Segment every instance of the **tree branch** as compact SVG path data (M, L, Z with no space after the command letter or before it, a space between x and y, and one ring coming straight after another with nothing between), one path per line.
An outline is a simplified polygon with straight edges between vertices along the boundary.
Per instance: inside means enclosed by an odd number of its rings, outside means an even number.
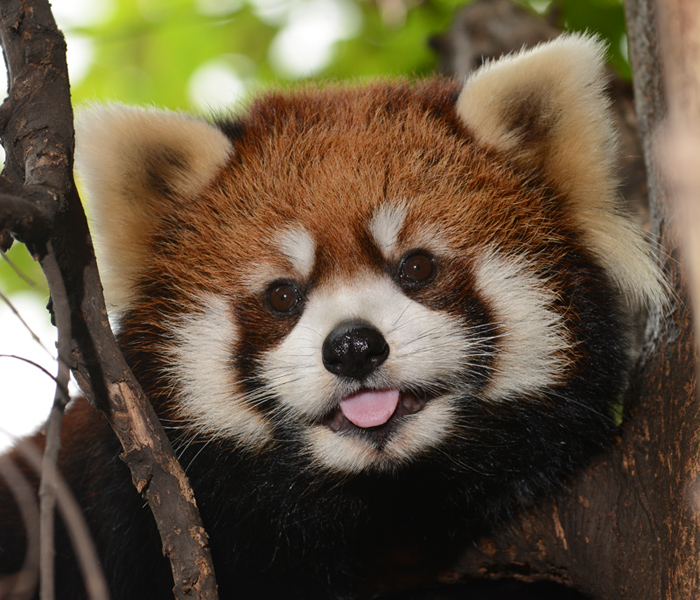
M87 224L72 177L73 129L65 56L65 42L57 29L46 0L4 0L0 5L0 41L4 50L10 81L9 97L0 110L0 121L6 160L0 191L12 194L0 198L1 229L9 227L42 261L54 304L54 317L59 327L59 346L69 344L72 367L87 396L105 415L124 447L123 458L131 469L134 483L150 505L162 537L164 552L170 558L177 598L216 598L216 587L208 542L188 481L152 408L125 362L110 330ZM9 238L6 230L0 233L1 246L7 247ZM47 240L44 219L51 225ZM67 324L64 311L71 314ZM63 296L67 299L68 307L63 306Z
M38 207L36 202L19 197L0 193L0 231L5 230L20 239L27 237L45 244L49 234L49 221L43 211ZM7 249L2 247L3 251Z
M68 386L70 378L69 358L70 360L71 316L67 293L58 265L49 245L48 251L43 258L41 264L48 281L52 281L51 298L55 322L58 329L58 374L56 378L56 390L52 408L46 425L46 443L43 458L39 491L40 505L40 542L41 572L40 587L42 600L53 600L55 596L55 540L54 531L57 484L57 467L61 441L61 427L63 416L68 400Z
M32 598L38 583L39 561L39 533L38 529L39 515L39 510L34 494L34 490L20 469L8 457L0 457L0 477L5 479L16 500L26 532L27 547L23 565L19 572L13 576L0 577L0 598L5 598L9 600L18 600Z
M90 600L109 600L109 594L106 581L100 565L98 555L80 506L71 491L67 483L60 473L56 473L54 482L58 507L73 545L75 552L85 583L85 587ZM18 454L30 467L34 472L39 473L43 471L45 459L31 441L23 440L15 447ZM29 526L31 532L35 527ZM42 589L42 600L44 598Z

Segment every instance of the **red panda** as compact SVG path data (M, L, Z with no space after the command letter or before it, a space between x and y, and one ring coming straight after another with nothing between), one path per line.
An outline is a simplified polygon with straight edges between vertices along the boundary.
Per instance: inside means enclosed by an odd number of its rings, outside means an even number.
M619 208L614 171L615 141L602 82L603 47L595 38L571 35L483 66L463 84L445 80L379 82L360 87L326 86L265 94L240 116L210 122L184 114L120 106L93 107L79 118L76 162L88 202L108 304L112 307L121 347L167 429L193 487L211 545L221 598L360 598L372 591L394 556L409 556L415 569L449 554L451 546L476 538L559 484L603 447L612 432L629 365L629 314L637 306L663 303L664 286L643 236ZM133 488L117 444L102 419L79 398L67 410L60 466L85 511L114 599L168 598L172 583L152 517ZM17 569L24 547L8 490L0 486L0 574ZM65 533L58 532L57 583L61 600L86 597Z

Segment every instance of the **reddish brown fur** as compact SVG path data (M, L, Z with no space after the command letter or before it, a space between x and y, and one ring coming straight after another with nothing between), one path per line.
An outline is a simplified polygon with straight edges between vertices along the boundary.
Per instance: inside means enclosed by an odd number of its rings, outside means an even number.
M140 327L165 333L162 316L196 308L203 291L231 297L232 305L246 309L247 346L236 349L239 356L256 355L281 341L296 321L270 319L262 293L250 295L239 282L262 264L286 266L278 247L279 232L298 222L316 239L318 251L311 279L315 285L338 277L345 279L359 268L382 268L381 257L366 231L373 212L382 202L408 199L405 238L428 228L442 233L451 251L460 256L460 262L478 257L483 247L495 244L507 255L537 254L571 234L574 226L564 209L558 211L545 183L512 169L506 158L473 143L454 111L459 85L440 79L417 84L401 83L397 94L392 84L378 83L364 89L310 89L290 94L277 94L254 103L247 117L233 126L223 125L232 135L236 155L196 202L207 208L193 213L189 197L182 204L169 198L170 207L155 211L162 216L153 228L153 255L144 257L143 284L155 286L138 320L130 322L127 342L158 356L160 348L143 348L154 339L140 340ZM464 294L471 274L450 268L456 299ZM444 295L443 290L427 288L420 299L431 305L431 294ZM556 278L557 267L551 263L552 271L545 275ZM576 319L569 309L567 319Z
M553 204L545 185L512 170L505 159L474 144L454 113L453 102L459 90L455 83L439 80L414 85L402 84L399 103L387 84L376 84L366 89L312 90L270 97L254 104L249 114L233 131L245 131L245 135L234 135L235 157L198 201L208 208L193 215L187 198L181 212L169 210L155 227L157 254L143 279L156 281L165 276L198 291L241 293L237 283L252 269L251 259L280 264L276 233L297 222L302 224L322 248L313 276L327 279L348 274L373 261L365 231L373 211L381 202L409 199L405 237L429 224L444 233L453 250L470 255L496 240L504 252L525 253L556 242L573 229L562 210L558 221L548 220L544 206Z

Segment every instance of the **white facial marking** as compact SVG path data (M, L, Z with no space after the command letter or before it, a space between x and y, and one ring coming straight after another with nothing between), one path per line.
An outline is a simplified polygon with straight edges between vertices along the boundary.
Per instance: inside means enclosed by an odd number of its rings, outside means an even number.
M193 423L194 428L202 433L228 437L246 446L259 447L271 439L271 429L267 421L247 402L245 397L237 387L232 359L236 333L232 315L226 299L213 295L202 297L202 312L191 312L170 325L172 344L165 350L172 362L169 372L177 387L177 409L181 415Z
M404 228L407 212L407 206L405 202L392 203L386 202L376 210L369 223L369 232L386 260L397 260L406 250L421 248L447 259L452 256L454 251L450 247L448 241L443 232L435 225L428 223L422 224L420 228L408 230L399 245L399 238Z
M552 307L555 296L542 279L532 272L526 259L512 259L490 252L482 256L476 267L477 287L495 313L495 320L501 327L502 335L499 339L500 351L494 367L494 375L486 392L488 399L502 400L512 396L537 392L558 382L566 367L566 354L570 346L566 336L561 316Z
M406 214L406 207L402 204L395 204L385 203L378 208L370 221L369 228L370 234L385 258L392 258L395 252L399 236L404 225Z
M450 389L465 385L457 380L468 364L470 355L479 344L479 338L454 317L428 308L410 299L386 276L366 274L340 285L323 287L313 292L308 299L302 316L288 337L263 359L262 375L268 389L274 390L282 409L289 413L289 418L309 423L308 449L316 463L335 470L355 472L364 469L389 470L440 444L449 433L452 397L447 394L431 400L421 412L404 418L404 423L380 453L371 445L354 436L334 432L316 422L334 408L341 398L358 390L363 384L354 381L344 381L327 371L322 362L322 345L327 336L340 324L355 321L369 323L381 332L391 349L387 359L364 384L377 389L399 388L429 391L437 386Z
M312 271L314 264L316 245L315 241L307 231L300 227L292 227L283 232L278 240L281 251L290 261L293 267L302 278L308 278Z

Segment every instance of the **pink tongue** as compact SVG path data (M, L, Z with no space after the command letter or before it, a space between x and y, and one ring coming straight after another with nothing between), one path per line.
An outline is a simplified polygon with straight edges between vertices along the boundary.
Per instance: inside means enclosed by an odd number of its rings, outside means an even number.
M363 428L376 427L385 424L396 410L399 400L399 390L385 390L379 391L373 390L361 392L347 397L340 401L340 408L345 417L356 426Z

